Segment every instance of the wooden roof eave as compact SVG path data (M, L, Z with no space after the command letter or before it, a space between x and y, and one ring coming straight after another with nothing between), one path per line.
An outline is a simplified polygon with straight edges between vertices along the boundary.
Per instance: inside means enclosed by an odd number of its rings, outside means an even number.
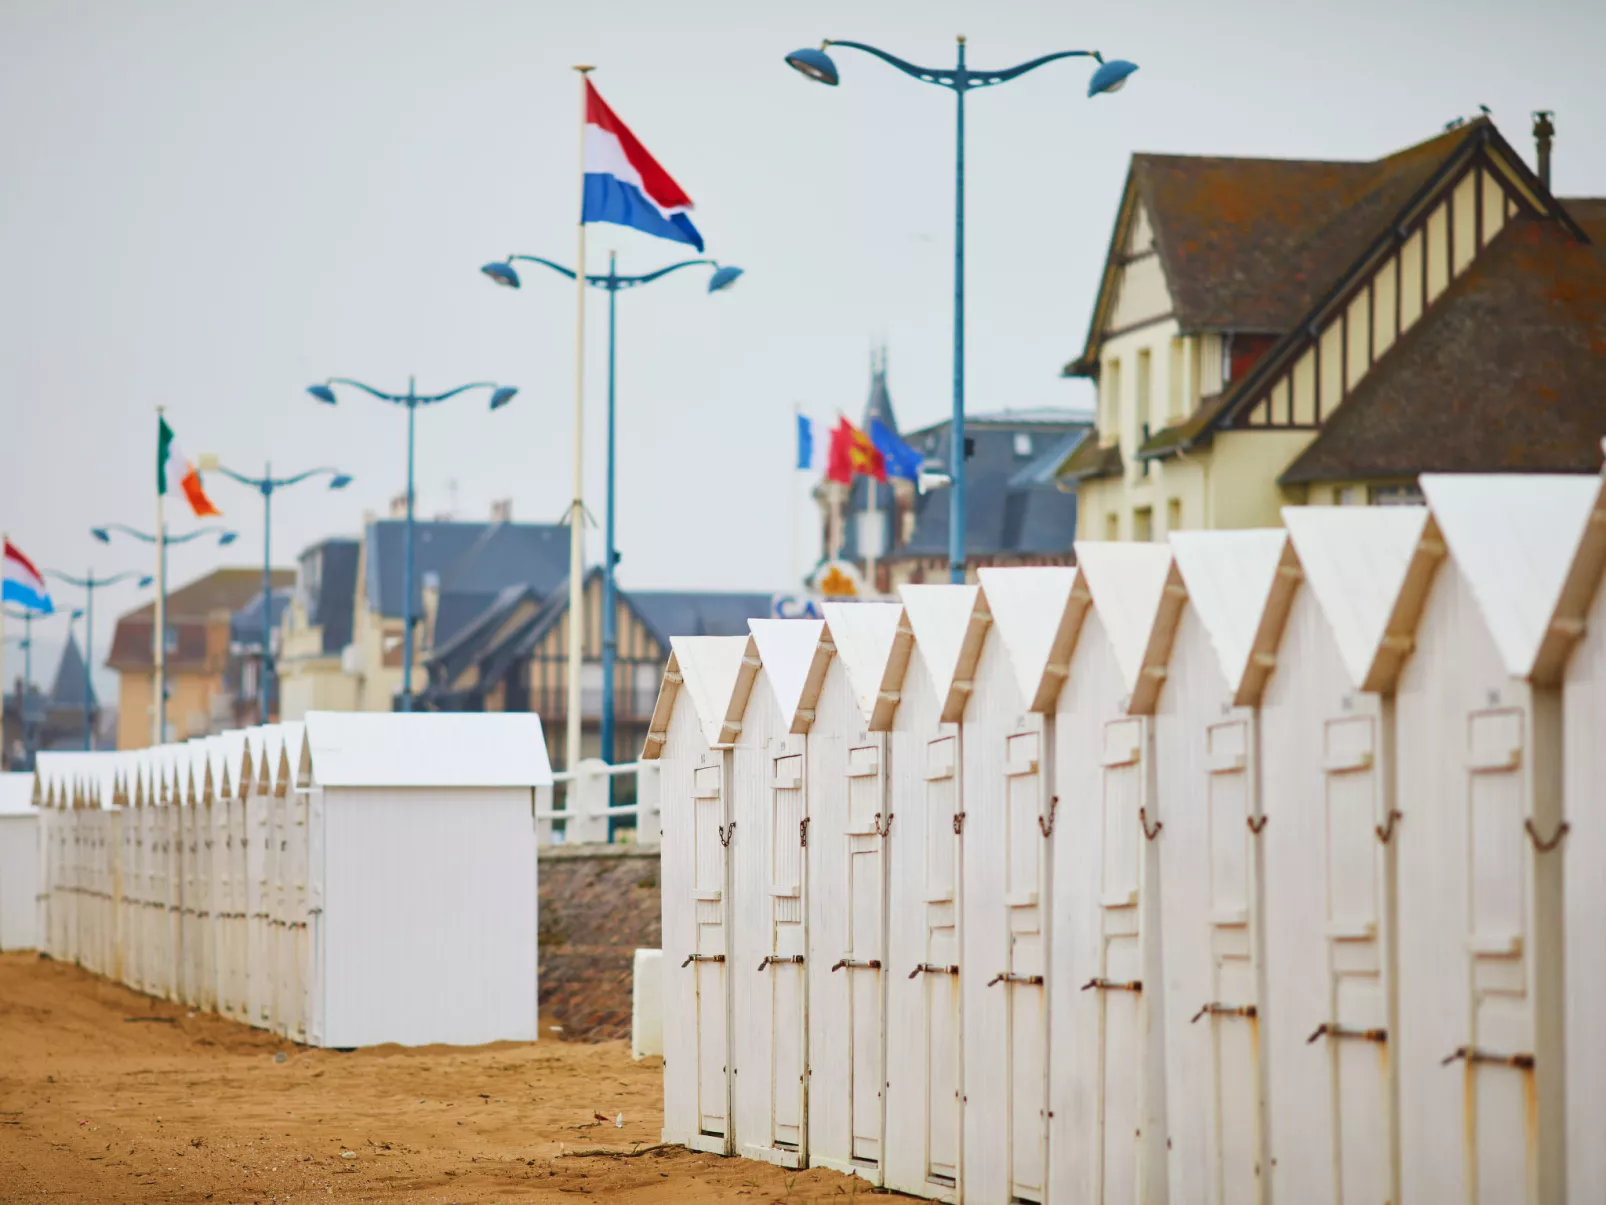
M1361 691L1386 695L1394 693L1404 666L1415 649L1415 636L1436 572L1448 555L1447 545L1435 519L1429 513L1372 661L1360 686Z
M894 722L898 703L901 699L902 688L914 647L913 632L906 615L900 617L894 641L886 663L876 703L869 726L871 731L890 731Z
M675 653L670 651L648 727L648 731L641 755L641 760L658 760L667 741L669 724L676 698L682 684L683 679Z
M816 646L809 668L797 709L792 719L790 734L805 735L811 730L817 713L818 702L835 648L829 639L828 629L822 626L820 639Z
M1136 686L1132 690L1126 710L1128 715L1153 715L1165 682L1170 654L1182 612L1188 597L1179 569L1173 559L1143 656Z
M1244 707L1259 707L1267 684L1275 671L1279 649L1295 595L1304 577L1292 540L1285 540L1275 576L1252 643L1247 666L1234 698L1234 705Z
M1570 655L1576 643L1585 633L1586 618L1606 571L1606 470L1602 470L1602 483L1558 599L1535 658L1530 680L1539 686L1556 686L1563 680Z
M1102 278L1092 311L1082 353L1063 367L1062 377L1097 377L1101 335L1106 326L1114 300L1115 287L1121 259L1120 250L1126 242L1137 200L1138 187L1134 162L1129 162L1128 174L1107 250Z

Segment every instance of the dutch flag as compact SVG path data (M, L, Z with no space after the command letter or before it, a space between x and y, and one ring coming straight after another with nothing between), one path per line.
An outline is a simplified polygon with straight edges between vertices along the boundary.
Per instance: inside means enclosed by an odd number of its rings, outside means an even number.
M693 207L691 200L613 112L587 79L584 155L583 223L604 222L631 227L650 235L689 244L702 252L703 240L686 213Z
M49 614L54 612L53 603L43 577L32 561L6 539L3 546L3 573L0 577L0 599L34 612Z

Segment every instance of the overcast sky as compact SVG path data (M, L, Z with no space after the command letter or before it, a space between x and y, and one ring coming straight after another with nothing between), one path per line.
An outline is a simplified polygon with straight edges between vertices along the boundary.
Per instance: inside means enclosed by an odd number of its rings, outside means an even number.
M577 200L576 64L595 63L598 89L693 198L710 255L748 270L736 290L709 298L697 268L620 299L619 538L627 587L768 589L785 585L807 484L791 470L793 405L823 420L863 407L870 347L888 344L892 393L905 429L941 419L950 407L953 98L854 51L838 51L841 88L815 86L783 66L785 52L828 36L870 41L924 65L952 65L955 33L968 34L971 65L1004 67L1051 50L1094 47L1142 66L1122 94L1087 100L1085 61L1062 62L970 99L968 397L972 411L1089 403L1058 371L1079 349L1131 151L1374 159L1488 105L1510 140L1530 156L1529 110L1556 109L1555 191L1606 196L1606 91L1598 78L1606 5L1587 1L1389 0L1102 4L888 0L777 5L726 0L577 2L3 0L0 19L0 526L41 565L104 572L150 564L144 545L94 543L87 528L112 519L152 525L156 405L164 403L182 444L245 471L336 465L357 480L341 495L308 483L276 498L273 559L283 565L324 535L353 534L404 487L405 415L359 394L322 408L303 389L330 374L435 392L477 378L518 385L515 404L492 415L479 394L421 415L417 472L420 509L481 519L494 499L511 497L517 519L555 521L570 498L573 288L537 267L519 294L493 287L476 268L513 250L573 262ZM175 584L219 565L261 563L261 501L217 475L208 488L242 538L226 551L200 540L170 556ZM591 306L585 497L602 516L605 300ZM648 271L683 257L679 246L598 225L589 236L593 267L616 248L624 271ZM141 600L129 585L105 593L95 639L102 660L114 615ZM60 619L40 628L34 675L48 680L63 630ZM22 667L8 646L6 681Z

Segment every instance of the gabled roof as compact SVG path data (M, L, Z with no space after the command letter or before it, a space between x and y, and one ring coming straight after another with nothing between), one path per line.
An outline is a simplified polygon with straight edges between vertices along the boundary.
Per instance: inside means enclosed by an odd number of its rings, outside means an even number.
M1030 711L1053 712L1060 689L1069 670L1069 660L1091 597L1084 583L1079 586L1076 568L1047 567L1020 567L1012 568L983 568L977 571L986 604L1005 649L1022 696Z
M1077 547L1078 567L1085 580L1128 692L1127 710L1131 714L1151 713L1164 681L1168 657L1176 626L1187 593L1167 544L1079 541Z
M73 634L70 630L50 693L50 706L54 708L84 708L87 699L88 705L92 710L98 705L93 687L86 679L86 668L83 656Z
M814 707L831 655L825 636L824 621L803 619L755 619L749 621L750 630L766 678L788 732L807 733L814 719Z
M1172 552L1192 606L1208 635L1235 705L1254 707L1276 662L1276 651L1300 575L1297 560L1284 529L1253 530L1178 532L1169 536Z
M640 618L661 642L667 644L673 636L731 636L746 633L749 619L768 617L771 613L771 594L750 592L646 591L631 590L623 593Z
M234 613L260 592L263 576L260 568L227 568L214 571L173 591L168 597L167 622L177 629L178 649L167 657L169 669L175 671L204 667L208 653L205 625L218 612ZM107 666L124 672L151 668L153 661L154 603L147 603L118 618ZM273 569L269 579L274 588L293 586L294 572L287 569Z
M672 646L686 693L696 713L706 741L712 747L725 747L734 743L740 733L742 718L760 663L756 650L750 635L723 637L682 637L672 639Z
M544 596L567 577L569 563L569 530L566 526L503 522L415 521L414 558L415 608L420 602L424 575L438 574L442 592L494 595L509 585L529 584ZM368 607L387 617L400 617L403 609L403 576L406 524L403 519L370 522L365 535L367 547L364 594Z
M961 721L973 686L974 671L992 618L979 586L955 584L905 585L899 591L914 639L915 649L926 668L938 702L942 722Z
M861 715L872 732L890 729L911 651L911 629L903 622L904 606L894 602L822 603L829 644L843 667Z
M1312 590L1331 630L1350 680L1357 689L1376 693L1392 690L1404 661L1414 646L1414 634L1431 580L1446 550L1426 507L1286 507L1281 512L1307 585Z
M1606 248L1579 242L1556 222L1518 218L1509 223L1360 382L1278 480L1286 484L1415 475L1424 472L1597 471L1601 463L1600 437L1606 430Z
M260 588L243 606L233 612L230 619L230 641L250 649L261 650L263 623L263 595ZM276 630L294 593L294 587L289 584L275 587L272 592L271 609L268 617L271 627Z
M1578 637L1594 586L1575 582L1574 570L1587 533L1606 522L1606 495L1601 478L1558 475L1428 475L1422 477L1422 488L1458 570L1465 576L1509 674L1543 683L1558 681L1573 641ZM1599 558L1600 531L1594 531L1591 541Z

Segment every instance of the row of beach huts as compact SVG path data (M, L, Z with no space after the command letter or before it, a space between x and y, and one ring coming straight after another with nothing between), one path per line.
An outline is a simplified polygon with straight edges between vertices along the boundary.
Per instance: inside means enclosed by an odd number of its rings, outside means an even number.
M1168 544L1079 543L1077 567L981 570L979 585L908 585L895 602L828 605L822 620L753 621L750 637L676 639L644 754L661 765L665 1141L797 1167L826 1166L918 1196L986 1205L1049 1201L1130 1205L1606 1202L1606 588L1606 493L1599 477L1425 476L1426 506L1288 509L1284 529L1173 534Z
M39 753L34 775L4 775L0 813L0 949L28 945L152 996L206 1010L312 1045L346 1048L390 1042L467 1044L537 1037L537 794L553 785L539 718L533 715L313 713L302 722L266 725L134 752Z

